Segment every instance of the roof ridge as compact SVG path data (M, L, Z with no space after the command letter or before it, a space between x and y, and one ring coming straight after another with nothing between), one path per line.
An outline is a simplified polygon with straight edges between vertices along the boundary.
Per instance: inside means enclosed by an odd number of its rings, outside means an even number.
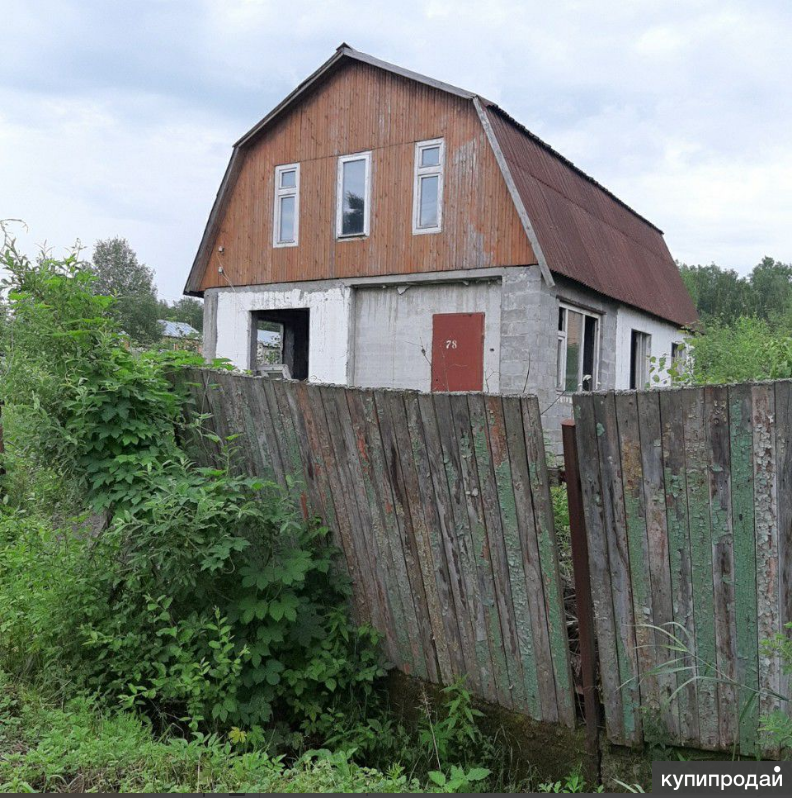
M587 181L592 184L637 218L651 227L660 234L664 235L663 230L635 210L595 179L584 171L517 120L496 103L486 101L482 98L488 109L491 109L557 159Z

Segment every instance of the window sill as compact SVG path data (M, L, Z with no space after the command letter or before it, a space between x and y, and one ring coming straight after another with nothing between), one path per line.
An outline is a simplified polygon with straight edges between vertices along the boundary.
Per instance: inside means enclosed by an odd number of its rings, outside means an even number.
M298 246L298 242L283 242L281 243L277 242L273 244L273 248L292 248Z
M367 234L356 234L354 235L337 235L336 240L338 242L346 242L350 241L365 240L370 236Z
M413 235L423 235L438 234L442 233L442 228L414 228L412 232Z

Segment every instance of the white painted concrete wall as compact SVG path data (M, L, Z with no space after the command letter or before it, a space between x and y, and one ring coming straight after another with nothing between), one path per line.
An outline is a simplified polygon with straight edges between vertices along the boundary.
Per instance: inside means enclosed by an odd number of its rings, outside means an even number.
M347 383L350 348L350 322L352 292L350 288L336 285L329 287L317 284L316 289L288 288L222 290L218 293L217 310L217 335L216 356L229 359L238 369L250 369L250 354L252 311L291 308L309 308L309 381L342 384Z
M620 306L617 313L615 389L629 389L630 379L631 333L634 329L651 335L651 356L658 359L665 357L668 365L670 361L673 342L683 342L685 334L675 326L638 312L631 308ZM669 381L666 369L656 372L659 376L659 382L654 381L654 370L650 381L650 385L666 385Z
M484 389L494 393L500 389L501 281L474 281L467 283L458 283L391 286L386 288L359 288L355 289L354 356L353 384L357 386L403 388L425 391L431 390L431 371L433 315L437 313L484 312Z

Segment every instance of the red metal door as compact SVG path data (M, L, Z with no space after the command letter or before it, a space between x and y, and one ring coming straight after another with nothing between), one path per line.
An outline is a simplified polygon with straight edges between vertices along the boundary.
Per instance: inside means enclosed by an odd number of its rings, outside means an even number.
M449 313L433 315L432 368L431 391L483 391L484 325L484 313Z

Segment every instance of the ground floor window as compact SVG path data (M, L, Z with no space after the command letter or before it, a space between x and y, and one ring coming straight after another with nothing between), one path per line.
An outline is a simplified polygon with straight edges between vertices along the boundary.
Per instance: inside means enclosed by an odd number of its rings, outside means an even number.
M650 371L651 336L647 333L632 329L631 334L630 363L630 389L645 389L649 383Z
M281 375L288 379L305 380L309 377L309 310L305 308L290 308L286 309L252 311L253 320L250 367L259 372L276 373L279 369Z
M596 390L597 385L597 370L599 346L599 316L565 305L560 305L558 315L557 389L565 393Z

